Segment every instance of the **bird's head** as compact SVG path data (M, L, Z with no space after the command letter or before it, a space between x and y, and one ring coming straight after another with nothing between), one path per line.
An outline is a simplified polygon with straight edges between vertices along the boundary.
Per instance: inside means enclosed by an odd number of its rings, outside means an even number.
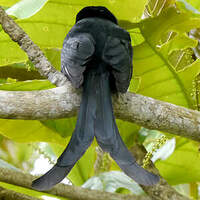
M76 23L82 19L92 17L96 17L106 19L111 21L116 24L118 24L116 17L105 7L101 6L87 6L89 7L85 7L81 10L79 12L76 17Z

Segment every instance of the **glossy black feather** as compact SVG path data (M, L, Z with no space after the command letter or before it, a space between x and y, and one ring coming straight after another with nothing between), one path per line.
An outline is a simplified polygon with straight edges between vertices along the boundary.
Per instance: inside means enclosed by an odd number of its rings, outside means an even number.
M159 182L159 177L147 171L137 164L134 158L128 150L121 137L117 128L113 111L111 97L111 92L126 92L130 84L132 73L132 52L131 41L129 33L118 26L113 17L103 17L101 12L95 18L95 13L94 9L103 9L103 7L87 7L87 9L83 9L77 18L77 22L67 35L64 41L61 56L61 65L62 71L71 82L74 87L78 88L83 86L82 100L75 130L68 145L57 161L56 165L44 175L34 181L32 187L38 190L48 190L63 179L70 171L75 164L85 152L95 137L98 143L103 150L109 152L112 157L126 174L140 184L145 185L151 185ZM94 11L91 17L91 13L84 13L91 9ZM104 11L109 16L106 9Z

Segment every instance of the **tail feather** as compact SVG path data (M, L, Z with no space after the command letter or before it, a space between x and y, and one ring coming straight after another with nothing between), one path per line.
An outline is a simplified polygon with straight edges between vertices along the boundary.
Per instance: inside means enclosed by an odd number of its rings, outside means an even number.
M159 176L153 174L147 171L137 164L135 159L132 155L128 150L123 141L119 133L115 120L113 113L110 88L109 81L109 72L105 71L100 73L95 73L97 72L91 70L91 73L88 72L85 77L83 91L82 100L75 130L68 145L64 151L58 159L56 165L45 174L41 177L33 181L32 186L35 189L41 191L49 190L55 185L64 179L65 177L71 170L75 164L85 152L93 140L94 136L96 137L98 143L103 150L109 152L111 156L117 163L122 170L130 177L138 183L144 185L153 185L159 181Z
M56 165L54 167L50 169L47 173L32 182L32 188L37 190L40 191L45 191L49 190L56 184L62 181L70 171L71 170L73 166L61 167L60 167Z
M124 173L130 177L139 184L147 186L156 184L160 179L159 180L159 176L147 171L139 165L137 163L135 159L128 149L127 148L121 138L118 131L117 126L115 128L118 139L118 152L117 149L111 152L110 153L111 157L114 159L119 166L124 172Z
M138 183L144 185L151 185L156 184L159 180L159 176L153 174L147 171L137 164L135 159L131 153L129 152L120 135L117 127L113 113L110 88L109 83L109 73L105 73L101 75L100 74L98 82L99 84L96 90L99 91L96 96L97 104L97 108L95 124L95 136L99 145L100 145L103 150L109 152L111 156L116 162L123 171L130 177Z
M120 167L124 172L124 173L130 177L139 184L146 186L148 186L156 184L160 180L159 176L158 176L154 174L149 172L143 168L135 162L131 164L124 164L117 162L117 159L116 161Z
M68 145L64 151L58 159L56 165L45 174L39 178L33 181L32 186L35 190L43 191L51 189L55 185L64 179L65 177L71 170L75 164L85 152L92 142L94 137L94 120L96 107L96 103L94 97L93 92L91 89L95 83L95 76L88 76L84 82L82 100L75 130Z

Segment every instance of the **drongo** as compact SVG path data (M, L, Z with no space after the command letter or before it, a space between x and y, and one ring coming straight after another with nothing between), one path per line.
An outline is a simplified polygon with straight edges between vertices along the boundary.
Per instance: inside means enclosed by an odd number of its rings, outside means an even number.
M132 75L132 52L131 39L129 33L125 30L118 26L117 18L106 8L99 6L90 6L82 9L76 16L76 23L69 32L64 40L63 47L61 53L61 70L76 89L83 86L82 99L75 129L68 145L64 151L58 159L56 165L45 174L39 178L32 182L32 188L42 191L51 189L56 184L63 180L90 145L95 137L99 145L104 151L109 152L110 155L124 172L126 174L138 183L144 185L151 185L156 184L159 180L159 176L153 174L147 171L137 164L135 158L128 150L120 136L113 113L111 94L117 92L125 93L129 86Z

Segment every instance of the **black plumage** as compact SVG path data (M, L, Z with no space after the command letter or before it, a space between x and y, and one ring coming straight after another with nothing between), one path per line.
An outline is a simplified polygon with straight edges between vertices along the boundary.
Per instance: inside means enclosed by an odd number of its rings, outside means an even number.
M104 151L109 152L112 157L126 174L140 184L145 185L151 185L159 182L159 177L147 171L138 165L135 159L128 150L121 138L114 118L111 97L111 92L120 92L125 93L129 86L132 74L132 50L131 41L129 33L117 25L117 19L109 10L104 7L85 7L77 14L76 23L68 33L64 41L61 56L61 70L72 84L76 88L83 87L82 100L75 130L67 147L58 159L56 164L53 168L40 178L33 181L32 188L39 190L48 190L63 179L70 171L90 145L95 137L99 145Z

